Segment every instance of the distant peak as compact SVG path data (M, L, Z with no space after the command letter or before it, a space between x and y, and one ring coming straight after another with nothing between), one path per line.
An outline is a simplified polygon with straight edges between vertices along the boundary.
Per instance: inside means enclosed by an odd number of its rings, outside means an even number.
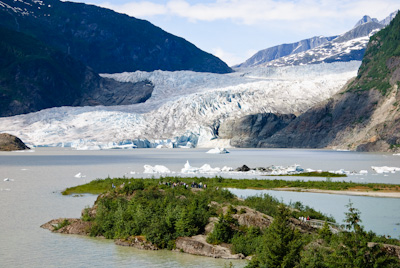
M361 20L358 21L354 27L355 28L359 26L370 22L374 22L379 23L379 21L375 18L371 18L370 16L366 15L364 15Z
M399 10L397 10L393 12L387 17L381 21L379 23L386 26L390 24L390 23L394 18L397 15L398 11Z

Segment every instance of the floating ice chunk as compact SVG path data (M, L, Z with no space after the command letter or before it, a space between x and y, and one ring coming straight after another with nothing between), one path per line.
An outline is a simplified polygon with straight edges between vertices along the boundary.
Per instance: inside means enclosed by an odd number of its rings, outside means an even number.
M359 174L368 174L368 171L366 170L360 170Z
M114 145L110 146L110 149L133 149L137 148L137 146L133 144L127 144L123 145Z
M343 169L341 169L333 172L336 174L340 174L340 175L348 173Z
M395 153L397 154L392 154L395 156L400 156L400 153Z
M78 178L83 178L87 176L85 175L84 175L80 172L78 173L73 177Z
M9 178L5 178L4 181L6 182L11 180Z
M190 165L189 161L187 161L184 166L185 167L181 169L181 172L184 173L197 173L199 172L199 168L190 166Z
M76 147L76 150L102 150L102 148L98 145L80 145Z
M158 173L171 173L171 171L166 167L162 165L157 165L153 166L149 165L144 165L144 171L143 173L151 174Z
M189 163L189 161L187 161L184 166L185 167L181 169L181 173L219 173L222 171L223 171L222 169L218 167L212 168L209 164L205 164L199 168L197 167L192 167ZM224 171L231 171L234 169L227 167L223 167Z
M179 145L178 147L182 149L189 149L193 148L193 147L186 145Z
M211 149L205 153L216 154L225 154L230 152L224 148L221 148L217 147L213 149Z
M225 166L220 170L223 172L230 172L234 170L232 167Z
M131 171L130 174L133 175L137 173L135 171Z
M398 171L400 171L400 168L398 167L391 167L385 166L379 167L375 166L371 166L371 167L375 172L379 174L386 173L394 173Z
M216 168L212 168L209 164L204 164L201 168L200 166L199 172L202 173L220 173L221 171L221 169L217 167Z
M174 146L172 142L165 142L167 143L162 142L162 143L157 145L155 148L160 149L165 149L163 148L172 149ZM160 141L155 141L158 142Z
M169 148L167 146L163 144L160 144L156 146L156 150L157 149Z

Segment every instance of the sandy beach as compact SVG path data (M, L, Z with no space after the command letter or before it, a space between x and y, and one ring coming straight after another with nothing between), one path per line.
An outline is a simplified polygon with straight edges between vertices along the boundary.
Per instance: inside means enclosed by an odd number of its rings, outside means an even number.
M344 195L357 196L364 196L375 197L396 198L400 198L400 192L396 191L379 191L357 190L332 190L310 189L300 188L294 187L290 187L292 188L275 188L270 190L282 191L286 191L307 192L315 193L334 194Z

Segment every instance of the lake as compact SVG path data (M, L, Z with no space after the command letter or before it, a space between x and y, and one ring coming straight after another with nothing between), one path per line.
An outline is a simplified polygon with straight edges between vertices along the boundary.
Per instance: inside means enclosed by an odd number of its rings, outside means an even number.
M350 176L338 179L359 182L379 182L400 184L400 173L388 174L376 174L370 166L400 166L400 157L387 154L344 152L321 150L263 149L230 149L231 153L222 155L206 154L207 149L146 149L90 151L78 151L67 148L37 148L29 152L0 152L0 204L1 209L0 232L0 261L2 267L164 267L218 267L229 266L230 261L196 256L177 252L163 251L146 251L114 245L113 241L77 236L57 234L41 229L40 225L52 219L63 217L79 217L82 209L93 204L97 196L87 195L78 197L61 195L61 191L68 187L85 183L96 178L115 177L157 177L157 174L142 174L144 165L165 165L177 176L188 159L192 166L199 167L207 163L214 167L229 166L235 168L245 164L251 167L278 165L287 166L299 163L303 168L330 170L344 169L350 171L368 170L368 174ZM400 221L400 199L360 197L288 192L267 191L285 202L298 200L327 214L335 216L338 222L342 221L349 198L362 211L362 224L369 230L399 238L398 228ZM254 175L220 174L227 177L266 178ZM235 267L243 267L246 261L232 261ZM242 195L257 194L247 190L235 194Z

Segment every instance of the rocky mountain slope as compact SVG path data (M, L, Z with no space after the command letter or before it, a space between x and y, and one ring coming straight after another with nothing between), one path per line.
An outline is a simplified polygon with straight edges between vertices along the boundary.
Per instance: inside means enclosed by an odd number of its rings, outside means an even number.
M400 146L400 96L399 92L400 80L400 15L397 15L390 25L372 37L370 41L357 77L352 81L339 93L301 115L292 122L288 126L271 137L260 141L258 147L305 147L318 148L327 147L351 149L362 151L398 151Z
M230 139L230 145L236 147L256 147L260 139L264 139L271 136L288 125L292 121L297 117L292 114L280 114L266 113L264 114L248 115L237 119L233 119L222 122L218 130L218 137L222 139Z
M135 83L123 83L110 79L101 77L91 69L72 57L50 47L33 37L0 26L0 34L2 38L0 45L1 56L0 61L0 116L8 116L32 112L51 107L66 106L105 105L115 105L132 104L145 101L150 97L154 87L149 81L139 81Z
M185 40L168 33L146 21L138 19L103 8L92 5L54 0L0 0L0 25L21 32L31 35L48 45L76 58L99 73L114 73L140 70L144 71L163 70L173 71L178 70L189 70L201 72L228 73L232 71L226 64L216 57L199 49Z
M29 149L20 139L12 135L5 133L0 133L0 151L9 151L22 150Z
M354 28L343 34L337 36L327 37L315 37L290 44L285 44L265 49L260 51L243 63L235 67L239 67L274 66L286 66L295 65L314 64L324 62L328 63L332 62L341 61L362 60L370 35L371 35L387 25L394 17L397 13L397 10L383 20L379 21L368 16L364 16L361 20L357 22Z
M297 42L288 44L284 44L265 49L258 52L250 58L243 63L234 67L240 68L247 67L252 67L263 64L267 62L275 60L279 58L298 53L303 52L315 48L336 38L338 36L327 37L321 36L317 37L318 36L303 40Z

